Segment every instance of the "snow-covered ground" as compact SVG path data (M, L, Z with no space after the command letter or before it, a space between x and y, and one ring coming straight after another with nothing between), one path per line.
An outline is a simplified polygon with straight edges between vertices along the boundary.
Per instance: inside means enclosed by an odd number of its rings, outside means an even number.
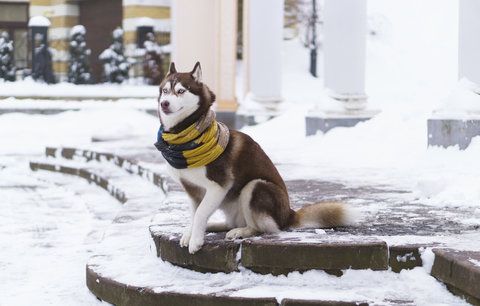
M260 143L278 165L282 174L289 178L311 178L338 181L348 185L386 185L411 192L400 195L406 200L437 206L462 206L480 210L480 137L475 138L468 149L461 151L457 148L427 148L427 120L436 109L463 117L476 116L480 103L478 96L470 94L468 81L457 82L456 42L457 38L457 2L449 0L403 1L369 0L369 13L379 34L369 38L367 54L367 90L370 108L382 111L376 117L353 128L337 128L324 135L305 137L304 117L308 112L339 107L323 92L321 80L307 75L308 51L301 48L297 40L284 43L284 114L266 123L243 129ZM149 96L152 100L122 100L115 102L73 103L67 100L53 102L19 101L12 98L0 102L0 107L72 107L83 109L49 116L20 114L0 115L0 263L0 305L93 305L97 302L84 285L84 266L92 247L121 206L103 191L73 178L43 173L32 173L28 168L28 161L40 157L46 145L83 147L91 145L92 136L113 137L128 135L132 139L152 139L139 145L149 146L155 139L159 120L138 110L155 103L156 88L127 86L89 87L61 84L53 86L34 84L27 81L14 84L0 83L0 96L55 94L61 96ZM432 282L426 272L429 267L394 275L387 272L349 271L341 280L312 270L302 278L295 274L287 279L277 278L271 281L281 283L297 279L299 285L322 283L328 288L362 288L364 279L375 280L379 287L389 285L392 292L400 288L418 293L418 301L428 301L435 292L449 298L443 303L453 305L459 301L448 295L444 287ZM179 274L187 273L178 268L162 267L167 273ZM234 277L253 279L257 277L244 271ZM470 219L464 222L480 225L480 220ZM416 285L427 286L428 290L418 290ZM465 113L466 106L475 112ZM373 292L381 297L384 292ZM256 295L257 291L244 294Z
M53 97L56 99L86 98L109 99L113 99L129 97L136 98L155 98L158 93L158 89L156 86L140 85L113 84L91 85L76 85L68 83L60 83L46 86L30 79L14 82L0 82L0 97L6 97L13 96L21 98L48 98Z

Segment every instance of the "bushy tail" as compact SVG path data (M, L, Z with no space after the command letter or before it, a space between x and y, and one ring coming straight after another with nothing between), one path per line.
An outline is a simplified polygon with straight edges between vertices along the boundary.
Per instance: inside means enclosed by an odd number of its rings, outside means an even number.
M352 215L353 211L347 209L343 203L335 202L322 202L314 204L307 205L295 212L294 220L291 228L325 228L352 225L355 221L355 217Z

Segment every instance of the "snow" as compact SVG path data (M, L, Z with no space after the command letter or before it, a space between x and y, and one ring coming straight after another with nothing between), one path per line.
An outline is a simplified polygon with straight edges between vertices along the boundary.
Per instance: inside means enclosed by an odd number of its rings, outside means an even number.
M476 260L476 259L469 258L468 261L472 263L476 266L480 268L480 260Z
M142 18L137 18L136 21L138 26L149 26L153 27L154 25L154 20L152 18L144 17L140 17Z
M84 35L86 34L86 30L84 26L82 25L75 25L70 31L70 36L72 37L77 34L81 34Z
M48 18L47 18L43 16L34 16L32 17L31 17L28 23L28 26L31 27L48 27L52 24L51 23Z
M426 273L430 274L434 263L435 256L431 248L421 248L420 250L422 262L422 266L424 270L425 268Z
M124 32L121 28L116 28L112 33L112 34L114 38L118 38L122 36L123 36Z
M457 3L453 1L403 1L399 2L371 0L368 7L369 15L382 16L388 29L379 35L369 38L367 42L367 79L368 109L382 111L371 120L360 123L353 128L336 128L326 133L305 138L305 116L328 112L337 112L343 109L340 103L328 97L328 93L322 89L322 78L316 79L305 74L308 69L308 50L299 48L300 42L293 40L284 43L284 56L283 95L285 101L281 107L282 115L262 125L244 128L245 132L254 137L280 167L282 174L295 178L312 178L341 181L348 180L350 184L387 185L412 192L407 197L410 201L430 204L434 206L478 206L480 202L480 188L478 176L480 172L480 137L476 137L464 152L453 146L446 149L435 147L427 147L427 122L435 109L450 117L455 116L466 119L473 117L478 109L479 96L469 91L470 86L465 80L457 82ZM281 131L282 141L272 135L272 131ZM472 109L469 115L465 115L465 109ZM322 71L321 59L318 71Z
M158 95L158 87L145 85L132 85L124 84L120 85L114 84L88 85L74 85L70 83L61 83L45 86L45 84L38 83L31 80L23 80L23 81L0 83L0 96L6 97L11 96L22 98L34 97L39 98L48 98L53 97L57 99L63 99L83 97L84 98L94 98L98 99L105 98L110 99L135 97L155 99Z
M480 95L477 93L479 89L477 85L465 78L462 78L455 86L439 108L435 113L435 118L448 118L469 119L473 118L477 119L480 118Z

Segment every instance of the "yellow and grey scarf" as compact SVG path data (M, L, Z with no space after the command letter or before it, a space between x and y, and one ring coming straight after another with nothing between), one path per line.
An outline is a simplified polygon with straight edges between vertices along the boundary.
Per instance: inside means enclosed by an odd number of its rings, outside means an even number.
M178 133L169 133L164 131L162 125L159 129L155 145L169 164L173 167L179 169L199 167L207 165L217 159L224 152L229 140L229 130L224 124L216 121L214 112L210 110L208 113L184 130Z

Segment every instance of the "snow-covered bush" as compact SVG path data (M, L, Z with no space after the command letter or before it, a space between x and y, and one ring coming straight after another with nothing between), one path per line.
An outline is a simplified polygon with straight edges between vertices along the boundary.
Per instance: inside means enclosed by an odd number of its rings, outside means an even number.
M34 39L35 41L34 58L32 70L32 78L36 81L41 81L45 82L49 84L56 83L55 77L53 73L52 64L52 55L48 47L44 42L44 34L36 33Z
M3 79L7 81L15 81L15 75L16 69L13 62L13 42L9 38L8 32L2 32L0 35L0 79Z
M128 74L131 64L128 58L124 56L123 35L123 29L118 28L113 31L113 43L106 49L100 54L99 59L103 62L104 74L104 81L111 83L121 83L128 79Z
M68 78L68 82L76 84L88 84L92 81L88 57L91 53L91 50L87 48L85 39L86 31L83 25L77 25L72 28L70 35L69 51L70 55L69 64Z
M159 85L165 75L163 64L165 60L165 53L163 48L156 42L155 37L153 33L147 33L147 39L144 43L145 53L144 62L143 64L144 76L146 80L149 85Z

